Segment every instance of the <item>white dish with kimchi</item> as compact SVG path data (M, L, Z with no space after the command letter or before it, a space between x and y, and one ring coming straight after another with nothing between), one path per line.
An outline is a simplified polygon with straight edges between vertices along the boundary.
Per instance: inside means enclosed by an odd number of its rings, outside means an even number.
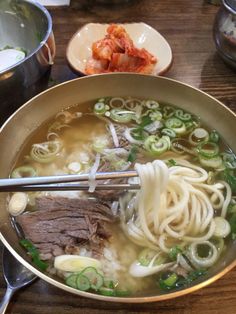
M67 48L67 59L72 69L77 73L85 75L110 72L133 72L145 74L162 75L169 69L172 63L172 54L171 47L163 36L157 31L150 26L144 23L111 24L88 23L76 32L70 41ZM117 55L119 58L119 65L122 61L122 66L120 67L112 66L105 61L104 69L96 71L97 63L99 68L104 65L104 60L97 60L93 58L94 54L94 46L101 41L103 46L107 39L114 38L115 31L112 35L108 33L114 24L114 28L119 28L124 30L125 43L125 47L129 46L128 51L130 52L130 43L132 47L132 56L126 54L127 49L121 53L117 53L113 54L112 60L117 61ZM144 59L137 59L137 55L142 57L143 53L149 56L152 64L151 67L143 66L142 60ZM127 63L127 55L130 62L131 67L122 67L124 58ZM96 66L92 70L88 69L91 64ZM120 34L118 34L114 41L120 38ZM132 67L134 59L137 65ZM142 64L140 68L140 60Z

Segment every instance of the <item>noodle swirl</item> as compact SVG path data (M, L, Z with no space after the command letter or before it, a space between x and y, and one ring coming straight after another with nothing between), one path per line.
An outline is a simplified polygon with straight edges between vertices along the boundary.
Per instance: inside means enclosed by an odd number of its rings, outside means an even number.
M214 211L219 211L218 216L225 217L227 208L231 198L231 190L228 184L222 181L219 183L211 185L207 184L208 174L204 169L185 160L178 160L178 165L168 168L164 161L158 160L144 164L136 164L135 168L139 176L141 188L135 196L135 203L132 217L127 220L125 218L125 206L124 202L121 210L123 218L123 228L132 241L141 246L148 246L153 248L160 249L164 252L168 253L171 247L176 243L185 245L187 243L196 243L209 240L213 235L215 230Z

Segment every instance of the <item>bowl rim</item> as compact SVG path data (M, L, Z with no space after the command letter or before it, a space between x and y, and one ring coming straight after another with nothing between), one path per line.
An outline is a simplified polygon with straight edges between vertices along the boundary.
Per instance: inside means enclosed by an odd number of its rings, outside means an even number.
M186 295L194 292L200 289L209 285L222 277L226 274L236 266L236 257L228 266L224 268L219 272L206 280L205 280L190 287L172 292L151 296L121 297L117 297L105 296L93 293L81 291L70 287L65 284L58 281L50 277L46 274L36 268L29 262L16 252L14 248L10 245L3 235L0 230L0 239L2 242L13 255L16 258L26 267L42 279L56 287L73 294L76 295L88 298L97 299L95 300L114 302L119 303L145 303L161 301L172 299ZM151 77L157 79L165 80L185 86L194 90L210 98L215 101L236 118L236 114L229 108L220 101L214 97L203 91L191 85L171 78L165 77L160 77L153 75L151 75L121 72L115 73L109 73L92 75L80 77L67 81L61 83L57 85L51 87L35 96L28 101L10 116L3 124L0 129L0 134L5 127L18 113L21 109L29 105L33 100L50 91L59 88L64 85L70 84L76 81L83 80L91 80L92 78L96 79L96 77L105 76L136 76Z
M52 19L50 14L48 10L42 5L38 2L31 0L21 0L28 4L39 9L45 16L48 22L48 26L47 31L43 39L41 40L39 45L28 55L20 61L5 69L1 71L0 70L0 75L4 74L12 70L12 69L17 67L29 59L43 47L47 41L49 37L52 32Z
M148 75L159 76L163 76L172 67L174 58L172 49L169 43L165 37L156 29L150 25L144 22L125 22L123 23L114 23L122 26L139 24L144 26L157 33L167 45L170 52L170 61L168 65L156 74L150 74ZM76 32L73 34L68 43L66 49L66 59L69 66L73 72L77 75L86 76L90 76L85 73L77 68L73 63L68 56L69 56L69 52L71 44L74 40L78 33L82 31L83 29L89 25L100 25L107 26L113 23L101 22L103 23L95 22L90 22L85 24L78 28ZM110 73L127 73L125 72L107 72ZM137 74L136 72L126 72L128 73L132 73ZM102 74L107 74L105 73L99 73ZM93 74L96 75L98 74Z

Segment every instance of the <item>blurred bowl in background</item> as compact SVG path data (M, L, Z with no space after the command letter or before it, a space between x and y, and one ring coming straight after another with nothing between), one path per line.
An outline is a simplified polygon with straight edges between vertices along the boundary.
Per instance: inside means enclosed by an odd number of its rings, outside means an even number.
M213 31L214 40L216 45L217 50L219 54L226 63L235 69L236 69L236 0L223 0L222 5L217 14L215 19Z
M0 51L6 47L19 48L26 53L25 58L6 68L1 67L0 74L0 124L21 105L26 101L47 87L51 67L55 54L55 43L52 28L52 20L47 10L38 3L27 0L0 0Z

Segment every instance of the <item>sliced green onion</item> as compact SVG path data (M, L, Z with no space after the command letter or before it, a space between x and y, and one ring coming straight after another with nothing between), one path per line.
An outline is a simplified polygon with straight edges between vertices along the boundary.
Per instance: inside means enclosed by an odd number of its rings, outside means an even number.
M210 168L219 169L222 165L223 164L222 159L220 156L216 156L211 158L208 158L203 156L199 156L199 160L202 166Z
M200 144L200 143L207 142L209 138L209 134L205 129L201 128L196 128L194 131L193 130L189 136L189 140L192 145L196 146Z
M66 278L66 284L71 287L76 289L77 287L77 278L78 274L73 274L69 276Z
M96 290L96 291L101 287L102 287L104 283L104 279L102 275L93 267L87 267L80 273L89 279L91 289Z
M113 108L110 112L110 118L115 121L121 123L127 123L131 121L135 114L135 113L131 111L127 111L115 108Z
M165 135L169 136L171 138L175 138L176 136L176 134L174 130L172 129L167 128L163 128L161 131L162 134Z
M174 274L171 274L168 278L164 280L165 285L169 286L169 287L173 286L176 282L178 278L177 274L176 273L172 273Z
M181 109L177 109L175 112L175 116L181 120L185 122L191 120L192 116L190 113L185 112Z
M51 162L56 158L62 147L62 146L61 142L57 141L48 141L50 142L46 142L38 144L34 144L31 149L30 155L32 159L40 163L47 163Z
M134 128L130 129L130 134L134 139L140 141L141 139L141 141L145 139L147 137L148 133L143 130L143 128Z
M146 248L142 250L139 254L138 258L138 262L143 266L148 266L152 260L158 253L158 252L148 248Z
M157 101L151 100L146 100L145 102L144 100L144 104L147 108L151 109L154 109L159 108L159 103Z
M167 162L167 166L170 167L178 165L177 164L177 162L173 159L169 159Z
M99 293L102 295L106 296L110 296L123 297L130 295L130 291L126 290L118 290L105 287L101 287L98 292Z
M91 282L91 288L97 291L98 290L103 286L104 280L103 276L99 273L97 273L95 277L94 276L93 280L89 281Z
M136 160L138 151L138 147L136 146L132 146L128 156L127 161L132 163Z
M200 125L199 121L193 120L192 120L185 122L186 132L187 133L188 133L192 131L196 128L200 126Z
M115 296L120 297L124 297L130 295L130 291L126 290L115 290Z
M155 154L155 155L159 155L167 151L168 149L169 143L163 138L162 138L157 141L157 142L152 144L151 147L150 153L151 152Z
M190 146L189 141L183 138L176 138L171 141L171 150L179 154L188 153L192 155L197 155L194 149Z
M220 137L217 131L213 130L210 134L209 137L210 141L216 143L218 143L220 138Z
M149 152L155 155L160 155L168 150L170 146L170 142L165 138L164 137L160 138L158 136L152 135L148 137L147 137L144 142L144 148Z
M39 253L38 249L34 246L32 242L27 239L21 239L19 242L27 251L30 256L31 256L32 260L32 261L37 267L43 271L44 271L48 268L48 264L41 260L40 261Z
M17 168L16 168L12 171L11 176L11 178L15 178L28 177L33 177L37 176L37 172L36 171L33 167L29 166L22 166Z
M167 119L173 116L175 111L175 109L173 107L169 106L165 106L163 109L163 116L166 120Z
M225 167L229 169L236 169L236 158L234 154L232 153L223 153L222 156Z
M102 102L97 102L94 106L94 113L97 114L101 115L105 114L106 111L110 109L110 107L104 103Z
M176 283L178 279L178 277L176 273L169 273L166 277L165 274L160 277L159 281L159 285L161 289L166 290L170 290L174 288Z
M176 134L180 135L185 133L186 131L186 127L184 123L179 119L175 117L174 117L167 119L165 122L165 124L166 128L173 129Z
M162 113L160 111L154 110L156 111L152 111L149 115L152 121L161 121L162 119Z
M120 171L124 171L128 169L130 165L130 162L123 159L119 159L117 160L115 159L111 161L111 166L115 169L113 170Z
M111 279L104 278L104 287L111 289L115 289L115 288L118 284L118 282L115 282Z
M90 285L89 279L84 275L81 273L77 275L77 281L76 279L77 289L78 289L82 291L87 291L89 290L91 286Z
M190 285L193 281L206 274L206 270L202 269L198 269L189 272L187 277L185 278L184 278L181 276L176 278L174 274L173 276L173 273L163 274L159 280L159 285L161 289L166 290L171 290L177 288L181 288L185 286ZM170 276L170 281L165 282L165 280L169 278Z
M102 295L107 296L116 296L116 293L114 289L106 287L101 287L98 292Z
M151 145L155 143L159 140L159 137L156 135L151 135L147 137L144 142L144 147L147 151L151 151Z
M195 242L190 245L189 248L188 256L190 260L193 264L194 265L198 267L209 267L213 265L216 261L218 257L218 253L215 245L212 243L208 241L204 241L202 242Z
M140 122L138 127L140 128L144 128L147 124L148 125L153 122L153 121L149 115L146 115L142 116L141 122Z
M169 256L172 261L176 261L177 260L177 256L178 254L182 254L183 253L182 249L178 246L175 246L171 248L169 252Z
M167 128L174 129L182 127L183 123L180 119L173 117L174 118L170 118L165 121L165 124Z
M198 153L202 156L206 158L211 158L217 156L219 152L219 146L216 144L212 142L205 142L207 143L200 144L197 148Z
M92 266L89 266L85 268L81 271L82 274L86 276L89 280L93 279L96 274L97 274L97 270L96 268Z
M166 142L168 143L168 149L170 149L171 145L171 141L169 136L165 135L164 135L160 138L167 141Z
M224 238L228 236L229 235L231 230L230 225L228 221L222 217L218 216L220 217L214 217L215 226L214 235L215 236L220 238Z

